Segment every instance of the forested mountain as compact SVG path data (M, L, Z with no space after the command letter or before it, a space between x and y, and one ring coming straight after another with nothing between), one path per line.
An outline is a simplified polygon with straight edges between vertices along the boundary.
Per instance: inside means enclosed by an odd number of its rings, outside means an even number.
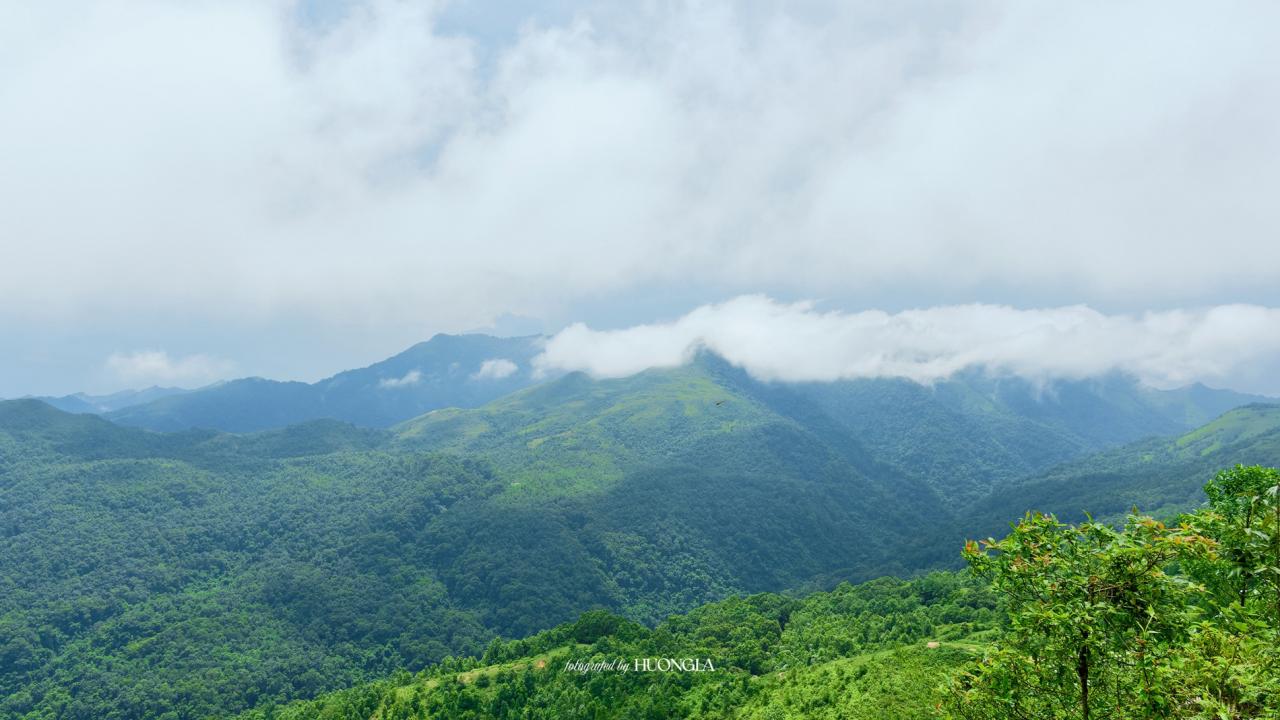
M580 373L507 397L479 409L444 409L406 423L397 430L407 442L423 447L485 453L506 459L509 466L541 474L565 474L582 464L608 476L612 469L593 466L611 453L630 453L625 463L682 452L683 428L697 419L681 412L660 413L653 405L671 407L682 388L671 385L665 398L650 394L656 379L679 375L691 393L714 392L719 403L732 398L704 420L736 418L730 410L747 408L784 419L841 452L850 463L872 476L910 478L927 485L953 509L981 500L998 484L1034 475L1066 461L1150 436L1179 434L1212 420L1225 411L1263 398L1197 386L1170 391L1154 390L1123 376L1036 385L1020 379L969 372L931 386L894 378L796 384L760 382L714 355L705 352L682 368L650 371L619 380L593 380ZM600 439L608 427L635 440L631 443Z
M349 370L312 384L252 378L234 380L187 393L161 398L107 413L108 418L121 424L168 431L197 427L242 432L282 427L314 419L335 419L369 427L384 427L439 407L474 407L535 382L529 362L541 349L540 337L500 338L483 335L438 335L390 358L361 369Z
M1007 528L1008 522L1028 510L1047 512L1072 521L1083 520L1085 511L1100 519L1116 520L1134 508L1161 517L1192 510L1205 500L1201 490L1205 478L1216 469L1236 463L1280 466L1280 404L1254 404L1238 408L1189 433L1171 438L1151 438L1064 464L1045 473L998 485L988 498L974 506L966 518L969 533L998 534Z
M1034 382L972 370L928 386L906 380L878 378L822 383L760 383L706 352L694 361L717 372L720 382L808 426L818 420L873 449L878 459L919 471L947 498L974 500L993 479L1013 479L1091 451L1154 435L1176 434L1201 425L1231 408L1267 399L1197 385L1173 391L1156 391L1120 374L1090 380ZM558 372L535 373L530 363L541 350L542 337L500 338L483 335L438 335L391 358L362 369L346 371L313 384L246 378L187 392L160 388L101 397L79 395L45 399L70 412L98 412L121 424L168 431L197 427L242 432L282 427L314 419L335 419L367 427L387 427L437 408L474 408L530 385L556 379Z
M451 452L486 459L506 484L503 493L492 501L494 523L479 523L486 536L500 533L531 568L568 560L562 553L583 549L574 562L604 567L625 611L648 621L728 589L781 589L828 577L863 578L946 560L935 541L948 526L949 516L937 497L923 483L871 460L854 440L832 439L726 387L706 365L697 364L669 370L654 370L618 380L594 381L578 373L516 394L474 411L441 410L397 427L393 447ZM555 551L518 539L548 535L560 538ZM494 597L497 605L516 607L539 601L530 598ZM458 559L480 568L494 561L481 554ZM693 585L681 574L694 567L700 580Z
M253 706L259 699L302 696L405 664L415 665L465 647L478 648L490 635L471 611L456 607L432 569L430 544L416 541L423 524L459 499L488 490L485 471L464 460L413 456L394 458L343 449L366 446L370 432L325 422L244 438L201 431L166 435L115 426L97 417L63 414L33 401L0 403L0 577L0 717L36 713L88 718L159 717L179 706L188 717Z
M603 612L586 613L578 620L521 640L492 643L481 657L453 659L417 674L406 673L327 695L312 701L246 713L241 720L406 720L422 718L733 718L770 720L774 718L902 719L935 717L933 699L948 673L979 654L1004 621L994 592L967 574L936 573L908 582L889 577L801 597L765 594L723 600L667 619L652 629ZM709 660L713 669L688 672L637 671L636 660ZM612 663L608 670L592 669L591 663Z
M904 573L954 555L932 540L946 514L927 488L895 475L867 477L856 454L831 447L803 428L750 402L733 398L698 373L674 371L632 381L648 388L631 406L606 400L597 422L581 423L581 441L616 444L606 452L556 453L565 471L522 472L500 453L423 453L409 427L394 435L325 421L243 437L199 430L165 434L121 427L94 416L64 414L34 400L0 403L0 616L6 640L0 650L5 713L63 713L69 717L151 717L180 704L194 717L298 697L481 648L493 634L524 635L601 607L646 622L734 593ZM531 391L536 398L587 381L578 376ZM536 447L575 441L560 437L525 444Z
M440 409L383 430L323 419L244 435L205 429L157 432L57 410L35 400L0 402L0 715L87 718L206 717L306 697L464 654L478 654L495 635L526 636L599 608L649 627L678 612L740 593L820 588L957 564L956 543L976 517L962 501L995 484L1106 442L1079 414L1096 412L1116 436L1179 424L1232 397L1211 391L1158 394L1121 379L1037 388L975 376L928 388L874 382L813 386L761 383L710 354L688 365L608 381L570 374L510 393L480 407ZM1240 459L1277 464L1273 409L1252 407L1232 413L1148 462L1148 486L1158 487L1161 467L1191 476ZM1127 474L1087 484L1061 468L1017 485L1028 493L1017 509L977 504L1004 523L1045 498L1080 489L1082 502L1126 494ZM428 365L421 355L361 376L364 386ZM476 363L513 352L468 339ZM439 363L461 362L435 338ZM907 432L911 416L924 430ZM907 406L891 413L894 397Z
M415 674L404 671L386 679L281 707L269 706L247 713L241 720L529 720L615 717L720 720L939 718L950 720L1059 719L1155 720L1161 718L1273 718L1280 714L1280 486L1277 469L1240 466L1212 475L1204 489L1208 507L1180 517L1176 527L1142 516L1127 517L1122 530L1098 523L1066 524L1044 515L1027 515L1004 540L965 543L969 572L931 574L909 582L886 578L798 598L769 594L733 598L665 619L654 630L599 611L523 640L491 643L482 657L453 658Z
M963 505L985 496L995 484L1037 473L1059 463L1117 445L1152 436L1177 434L1205 424L1229 409L1266 399L1197 385L1170 391L1154 390L1122 375L1073 381L1061 380L1035 384L1016 377L995 377L981 371L968 371L929 386L897 378L797 385L791 391L827 415L872 452L878 460L906 469L927 482L947 501Z

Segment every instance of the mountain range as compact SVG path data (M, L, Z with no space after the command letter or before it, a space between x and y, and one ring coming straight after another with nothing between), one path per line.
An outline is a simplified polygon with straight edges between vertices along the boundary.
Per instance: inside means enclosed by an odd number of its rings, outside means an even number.
M846 429L876 445L890 436L932 434L925 442L943 437L969 437L969 446L947 449L957 458L978 454L989 459L983 471L1018 476L1042 463L1029 448L1041 445L1049 462L1079 452L1155 434L1169 434L1199 426L1228 409L1267 398L1194 385L1171 391L1153 390L1119 373L1089 380L1037 383L970 370L928 386L902 379L863 379L826 383L756 384L755 395L772 392L776 402L810 405L808 412L825 414ZM563 373L532 365L546 340L540 336L501 338L484 335L440 335L380 362L311 383L244 378L193 390L155 387L100 396L79 394L41 400L68 412L101 414L116 423L161 431L201 428L250 433L318 419L334 419L365 427L388 427L440 408L474 408L521 389L554 380ZM1027 434L1005 444L1020 448L1012 454L996 447L990 438L1011 432ZM897 457L901 464L950 464L950 456L930 457ZM739 387L748 384L740 372Z
M437 337L386 361L311 385L245 379L96 414L69 414L37 400L0 401L0 714L81 717L159 717L180 704L187 717L219 716L384 677L399 668L419 669L455 654L480 654L494 636L528 636L597 608L652 627L670 615L741 593L826 590L839 584L955 566L962 537L993 532L1028 509L1115 516L1134 504L1168 513L1197 503L1195 491L1214 469L1240 461L1280 464L1280 408L1255 397L1201 387L1156 391L1122 375L1042 384L970 371L930 386L889 379L799 384L761 382L709 352L684 365L613 379L533 373L538 338Z
M437 335L394 356L364 368L345 371L313 383L271 380L257 377L232 380L197 389L155 388L96 397L81 393L60 397L37 398L68 412L101 414L116 423L161 431L203 428L234 432L248 432L282 427L317 419L334 419L369 427L386 427L436 408L477 406L556 374L538 375L531 366L531 359L540 352L543 339L538 336L503 338L481 335Z
M192 392L182 388L153 386L139 390L128 389L105 395L93 395L81 392L58 397L44 396L35 398L65 412L85 414L103 414L136 405L148 403L160 398Z

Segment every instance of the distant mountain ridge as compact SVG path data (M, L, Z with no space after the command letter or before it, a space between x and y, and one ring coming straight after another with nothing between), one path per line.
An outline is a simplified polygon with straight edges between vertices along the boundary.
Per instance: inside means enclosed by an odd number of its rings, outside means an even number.
M1143 385L1132 377L1116 374L1081 380L1060 380L1038 385L1020 378L994 376L972 369L927 387L904 379L853 380L827 384L808 383L785 389L815 410L821 412L875 453L878 460L909 470L931 484L944 498L962 505L977 501L994 485L1033 474L1078 457L1153 436L1177 435L1202 425L1236 407L1270 399L1197 385L1173 390L1158 390Z
M193 390L181 388L152 386L141 390L128 389L105 395L93 395L81 392L63 396L39 396L34 398L66 412L94 414L102 414L153 401L165 397L193 392Z
M1170 391L1156 390L1120 375L1039 387L1022 380L967 372L931 387L908 381L883 379L801 384L763 383L715 355L704 353L682 368L649 370L626 378L596 380L578 372L507 396L477 409L445 408L392 427L398 446L487 457L524 488L557 494L604 488L631 470L682 456L697 427L713 428L720 421L727 438L769 417L774 424L785 421L888 490L926 503L934 517L964 518L972 507L987 506L994 491L1091 455L1155 437L1177 436L1254 400L1254 396L1196 386ZM715 401L706 408L695 399L711 397Z
M597 380L579 372L499 399L478 409L443 409L398 425L400 435L430 448L456 451L511 453L528 467L538 464L561 469L585 461L585 448L560 441L600 427L623 407L648 407L641 415L646 426L668 438L673 446L649 446L653 452L680 444L683 439L655 423L659 411L650 406L646 396L661 379L676 376L707 382L729 407L758 407L786 418L840 452L863 472L875 476L909 476L926 484L956 512L982 499L995 485L1040 473L1067 461L1149 437L1181 434L1233 408L1258 401L1259 397L1198 386L1169 391L1154 390L1122 375L1038 386L1018 378L999 378L973 370L928 387L905 379L878 378L819 383L764 383L712 353L702 353L684 368L649 370L627 378ZM665 417L671 428L680 428L687 418ZM548 426L560 429L558 434L541 435ZM523 449L525 441L538 445Z
M484 335L438 335L384 360L364 368L345 371L314 383L276 381L260 378L238 379L178 395L173 395L104 413L112 422L155 430L170 431L199 427L234 432L249 432L277 428L317 419L334 419L366 427L385 427L440 407L474 407L539 381L530 362L541 351L541 336L500 338Z
M976 499L985 481L1020 477L1081 454L1150 436L1174 434L1199 426L1233 407L1271 399L1196 385L1168 392L1144 387L1131 377L1115 374L1093 379L1036 384L1014 377L1000 377L975 368L928 386L904 379L876 378L817 383L763 383L706 351L696 361L716 364L721 378L785 414L796 412L826 424L828 429L862 438L869 447L908 445L928 450L928 455L913 454L908 450L882 458L899 465L950 467L956 456L974 456L983 460L948 482L967 500ZM564 373L534 371L533 362L546 340L541 336L506 338L474 335L437 335L386 360L309 384L249 377L187 392L154 388L112 400L73 396L50 403L73 412L99 412L116 423L166 432L197 427L234 432L253 432L319 419L333 419L366 427L388 427L441 408L475 408L532 385L553 381ZM97 410L77 405L96 401Z
M1204 501L1203 485L1216 471L1234 464L1280 466L1280 404L1255 403L1232 409L1207 424L1175 437L1149 438L1065 463L1040 474L996 485L988 497L972 508L972 531L999 534L1011 519L1030 509L1055 514L1068 521L1081 521L1086 512L1101 520L1119 520L1135 506L1143 513L1163 516L1192 510Z

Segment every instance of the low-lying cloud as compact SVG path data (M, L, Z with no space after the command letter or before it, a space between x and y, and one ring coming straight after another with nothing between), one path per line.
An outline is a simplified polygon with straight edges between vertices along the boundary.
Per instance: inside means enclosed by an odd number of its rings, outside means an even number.
M105 366L108 373L126 386L138 388L154 385L196 387L228 378L235 368L233 362L203 354L193 354L174 358L164 351L148 350L125 353L114 353L107 358Z
M930 384L972 367L1039 381L1092 377L1116 371L1130 374L1155 387L1175 387L1199 381L1210 383L1260 376L1280 358L1280 309L1248 305L1226 305L1202 309L1107 315L1083 305L1036 309L980 304L957 305L890 313L873 310L858 312L820 311L813 302L783 303L755 294L699 308L672 322L601 332L576 323L552 337L534 364L541 370L583 371L598 377L621 377L652 368L671 367L686 363L702 350L714 352L759 379L771 381L828 381L859 378L898 377Z
M421 381L421 372L418 370L410 370L403 376L396 378L384 378L379 381L379 387L386 389L394 389L408 387L416 385Z
M518 371L518 366L513 361L504 358L486 359L481 365L478 371L472 375L472 379L501 379L509 377Z

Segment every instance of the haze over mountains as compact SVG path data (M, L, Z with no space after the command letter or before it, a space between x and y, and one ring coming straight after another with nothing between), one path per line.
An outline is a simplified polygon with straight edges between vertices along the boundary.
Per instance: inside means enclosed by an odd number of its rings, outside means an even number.
M241 378L194 390L156 387L104 396L73 395L42 399L65 411L100 413L119 423L163 431L199 427L235 432L262 430L325 417L370 427L387 427L431 410L449 407L476 407L521 388L555 379L565 372L545 361L546 337L499 338L486 335L440 335L367 367L345 371L314 383L276 381L262 378ZM876 427L858 425L856 407L838 407L862 403L881 409L932 403L955 411L1020 415L1045 422L1070 422L1067 415L1087 415L1095 404L1129 404L1124 419L1108 419L1101 425L1076 421L1072 431L1123 441L1142 433L1157 434L1195 427L1231 407L1268 398L1206 387L1198 383L1164 393L1144 386L1120 371L1107 371L1088 381L1034 380L999 369L988 371L977 365L925 382L884 376L832 382L784 382L755 384L794 388L862 431L876 431ZM715 350L699 350L685 354L715 355ZM643 364L623 376L645 369Z
M263 430L321 418L336 419L368 427L384 427L439 407L473 407L535 382L530 361L540 351L541 337L499 338L481 335L438 335L385 360L361 369L348 370L315 383L285 382L259 378L242 378L195 390L133 395L128 402L80 409L72 402L52 403L70 411L98 412L121 424L166 431L197 427L236 432Z
M36 398L66 412L81 413L102 414L139 404L150 402L159 398L192 392L188 389L153 386L138 390L124 390L106 395L93 395L81 392L58 397L45 396Z
M1227 410L1268 398L1195 385L1173 390L1155 390L1115 371L1093 379L1040 383L972 368L927 385L901 378L870 378L824 382L763 382L704 349L684 368L643 371L627 378L594 380L581 372L567 375L533 366L544 345L543 337L497 338L483 335L437 336L384 361L310 384L249 378L187 392L168 392L153 400L140 392L133 403L102 414L114 423L164 431L200 428L239 432L279 428L311 420L330 419L381 429L403 422L422 447L472 453L488 443L512 443L545 426L558 427L581 444L581 431L569 432L592 409L609 408L608 415L619 428L629 406L654 410L660 398L677 398L681 394L664 385L672 373L735 398L735 404L715 407L719 418L732 417L735 408L754 408L796 425L867 467L872 464L924 484L940 502L962 507L986 496L995 486L1093 452L1151 436L1174 435L1205 424ZM545 483L549 477L596 472L592 484L616 474L616 466L635 464L636 454L616 459L579 445L559 447L564 436L548 432L534 448L507 449L512 464ZM678 431L690 419L660 415L650 419L648 443L689 440ZM471 412L464 412L533 385L543 386ZM603 444L613 452L620 448L611 440ZM639 433L631 419L626 433Z
M509 465L545 484L553 477L594 472L592 484L617 475L617 467L648 461L643 448L628 450L625 441L585 437L607 426L648 443L671 442L662 452L673 454L693 437L678 430L695 421L677 411L684 393L719 393L721 405L714 406L716 422L743 423L738 412L766 413L777 423L791 423L852 459L861 470L889 471L925 484L941 501L953 507L976 502L1002 483L1023 478L1084 455L1148 437L1177 435L1207 423L1230 409L1271 399L1197 384L1171 390L1157 390L1116 371L1085 380L1034 381L972 367L928 384L902 378L868 378L822 382L763 382L710 351L701 349L685 365L641 371L626 377L595 379L581 372L563 373L538 364L546 339L539 336L503 338L474 334L457 336L439 335L368 367L346 371L312 384L249 377L194 390L156 388L104 397L71 396L49 400L64 411L97 413L116 424L166 432L199 428L237 433L276 429L317 420L335 420L367 428L397 428L402 444L421 449L505 455ZM596 411L605 415L583 424Z

